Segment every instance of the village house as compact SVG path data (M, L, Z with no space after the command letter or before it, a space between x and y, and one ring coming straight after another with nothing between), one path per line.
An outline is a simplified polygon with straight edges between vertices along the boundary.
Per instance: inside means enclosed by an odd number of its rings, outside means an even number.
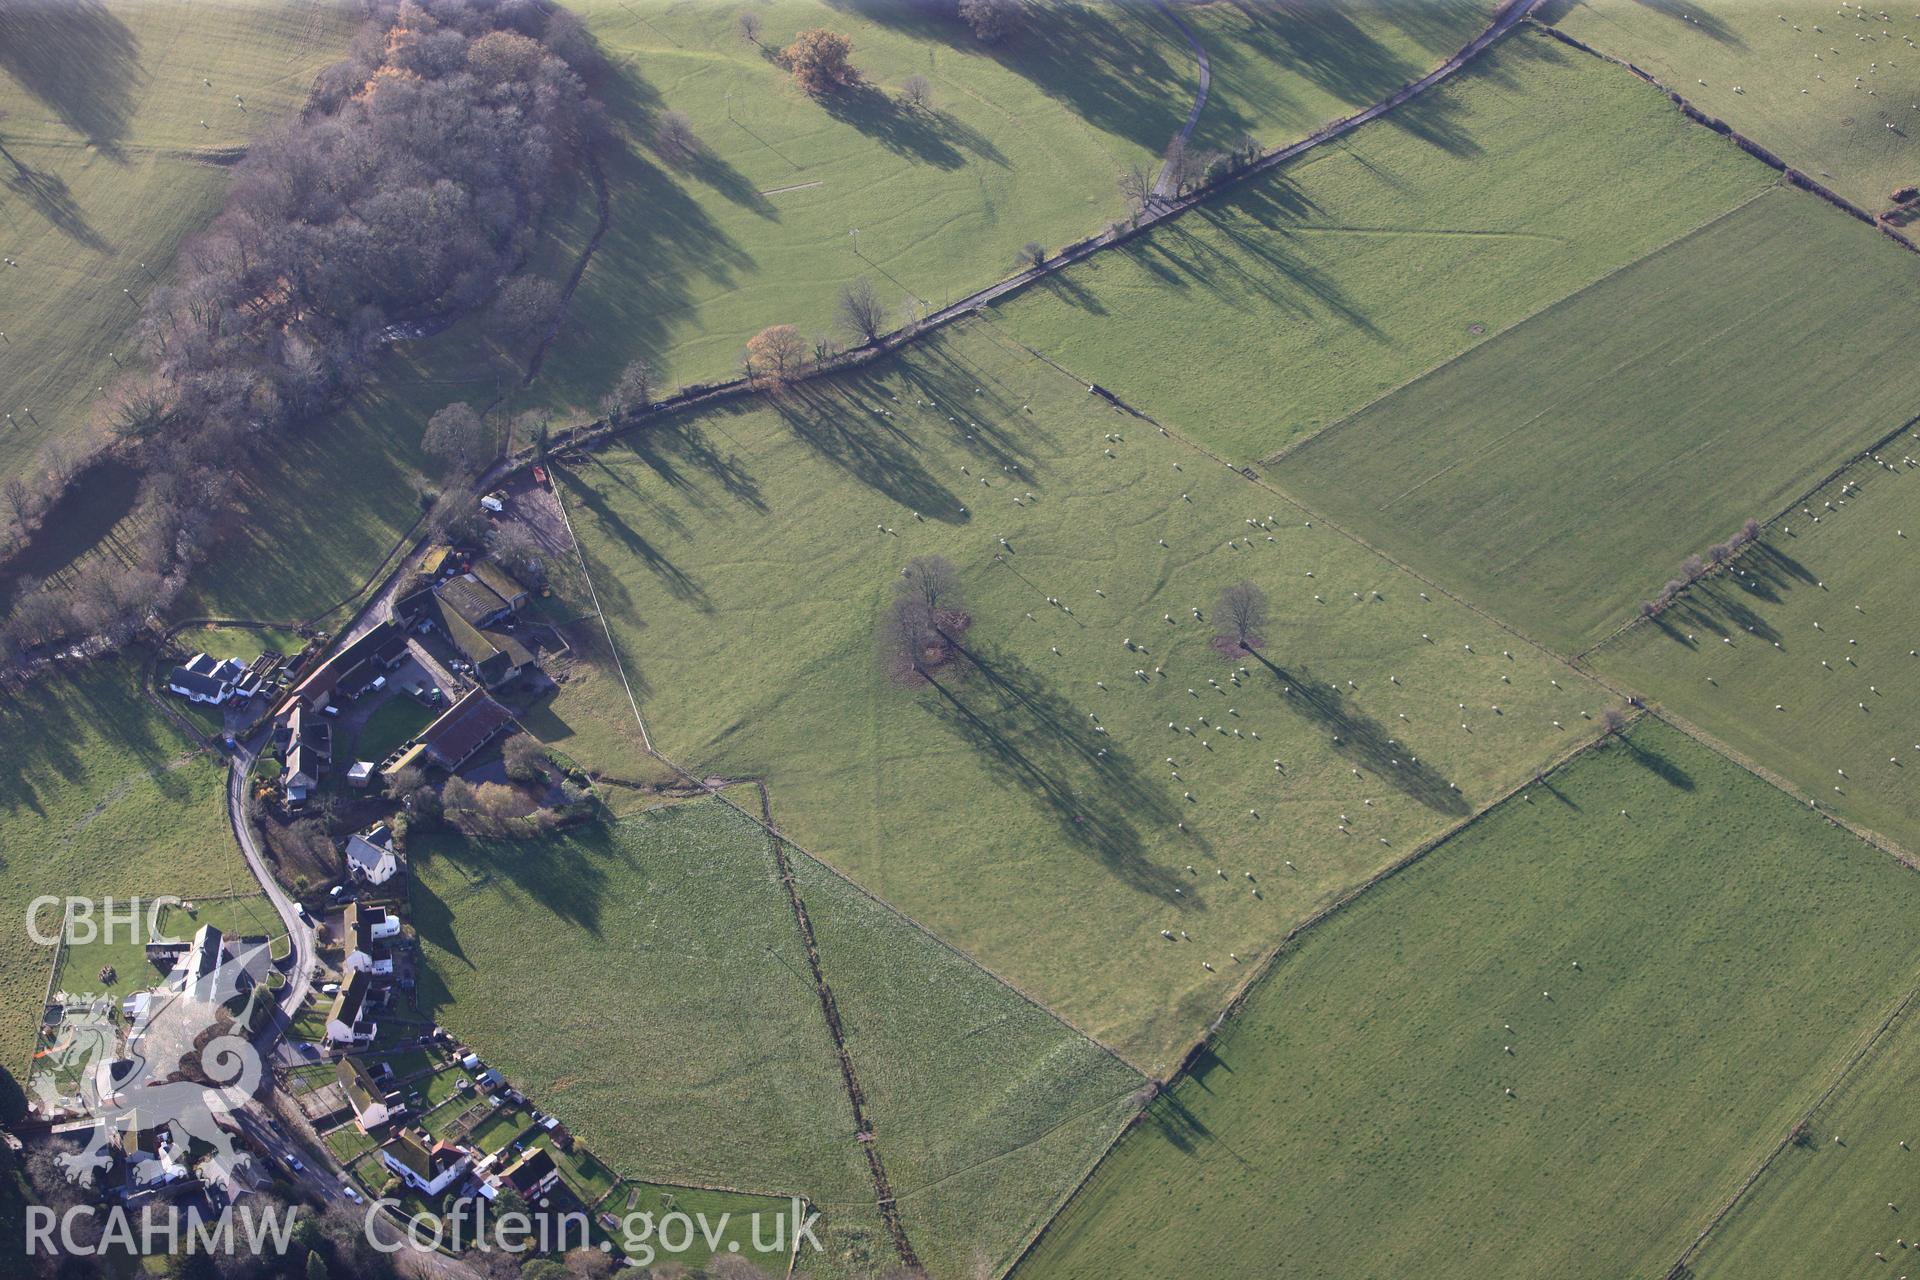
M302 808L319 784L324 773L331 762L331 724L296 701L288 711L276 734L284 733L284 765L281 780L288 807L295 810Z
M194 702L217 705L236 695L251 696L253 685L248 679L249 665L236 657L220 661L201 651L184 664L174 667L168 678L168 691Z
M344 945L346 952L345 966L348 970L382 976L392 974L393 964L383 944L400 933L400 919L382 906L366 907L356 902L349 905L343 915Z
M372 986L372 976L366 969L355 969L347 975L327 1014L326 1039L332 1045L351 1045L370 1041L377 1032L377 1023L363 1019L368 1011L366 1005Z
M535 1146L527 1150L512 1164L497 1174L496 1184L514 1191L529 1205L537 1204L540 1199L551 1192L560 1179L560 1172L546 1147Z
M130 1187L149 1187L171 1183L186 1177L189 1171L180 1158L183 1153L177 1150L170 1131L166 1126L143 1123L140 1113L136 1111L124 1128L118 1130L119 1146L126 1168L127 1182Z
M389 825L382 821L362 833L356 833L349 837L345 847L345 858L350 876L371 885L377 886L387 883L401 869L401 861L393 846L393 834Z
M429 1141L408 1129L396 1135L380 1148L380 1158L383 1164L409 1186L427 1196L439 1195L464 1174L470 1166L470 1155L463 1149L442 1141Z
M400 1106L397 1095L390 1094L359 1057L348 1056L338 1064L336 1077L354 1114L356 1123L363 1133L371 1133L394 1117Z
M270 965L269 940L263 935L239 938L226 937L216 925L201 925L184 951L177 951L166 984L190 1002L224 1003L252 990L264 977ZM147 1018L149 1005L139 1006L142 1022Z

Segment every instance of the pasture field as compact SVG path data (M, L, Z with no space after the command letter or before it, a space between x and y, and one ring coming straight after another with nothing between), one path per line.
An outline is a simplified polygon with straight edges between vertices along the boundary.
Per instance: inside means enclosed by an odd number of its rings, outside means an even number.
M1916 980L1910 924L1920 886L1913 872L1671 729L1646 720L1499 807L1298 940L1193 1069L1133 1128L1017 1272L1021 1279L1124 1274L1526 1276L1661 1276Z
M448 837L413 842L413 921L423 950L422 1013L455 1030L540 1105L556 1110L583 1142L626 1174L844 1201L872 1198L826 1026L808 976L806 958L765 837L740 815L716 803L663 809L621 822L530 841L471 841ZM526 1010L542 1009L543 1034L524 1035ZM711 1071L686 1071L694 1063L715 1064Z
M1913 101L1920 96L1920 53L1910 41L1920 38L1920 15L1899 8L1794 0L1772 6L1729 0L1665 4L1635 3L1628 0L1550 0L1539 16L1597 49L1632 62L1690 101L1845 197L1875 213L1892 208L1891 191L1920 180L1920 150L1915 149Z
M1235 471L1109 405L982 323L965 324L867 370L635 434L557 475L654 744L695 773L766 779L783 833L1151 1074L1170 1067L1263 953L1297 920L1591 735L1605 695L1566 667L1421 584ZM875 652L876 627L907 559L943 554L966 584L970 663L915 687L892 678ZM1261 659L1223 656L1204 614L1225 585L1251 578L1273 603Z
M1904 335L1888 323L1920 280L1920 260L1812 196L1783 187L1766 193L1689 236L1631 265L1322 433L1287 456L1274 479L1302 500L1551 645L1582 649L1622 623L1676 571L1683 558L1730 537L1748 517L1764 522L1850 455L1898 428L1914 411L1905 374Z
M888 1252L807 962L764 832L719 801L681 804L567 836L519 843L432 839L416 857L415 919L429 964L422 995L435 1018L458 1031L620 1173L806 1197L828 1215L833 1267L852 1270ZM937 1276L972 1274L978 1248L1003 1265L1063 1192L1104 1149L1128 1114L1140 1077L1109 1054L798 852L794 868L909 1235ZM550 1012L537 1042L516 1032L533 1003ZM689 1084L686 1062L704 1064Z
M754 7L763 24L759 45L736 34L734 9L711 6L639 7L613 0L588 0L579 10L618 71L602 92L623 140L605 166L615 218L574 297L568 326L576 336L551 352L538 387L562 416L589 416L627 358L646 357L671 385L734 374L744 341L766 325L792 322L806 334L832 334L834 298L840 285L865 275L888 304L943 304L1010 273L1025 242L1056 248L1096 233L1126 212L1115 180L1133 162L1150 168L1186 118L1199 82L1194 57L1181 33L1152 6L1066 3L1026 7L1023 28L1002 45L982 46L950 13L883 0L783 0ZM1182 10L1213 59L1214 83L1194 145L1223 148L1247 133L1270 145L1293 140L1423 74L1467 42L1492 14L1484 0L1453 0L1416 8L1383 4L1252 9L1215 3ZM799 92L770 57L800 29L821 24L848 34L868 88L824 105ZM683 112L702 144L697 156L680 160L654 141L660 115ZM932 107L912 110L897 101L904 81L917 74L931 81Z
M224 811L224 774L219 757L194 751L172 723L141 696L134 664L102 660L72 674L49 673L11 694L0 712L0 811L0 909L13 923L0 954L0 1067L23 1083L53 957L50 949L33 944L23 928L29 902L42 894L124 898L168 894L190 897L251 888L252 882L234 844ZM57 912L48 912L42 925L57 928Z
M1253 136L1269 149L1302 138L1329 121L1347 116L1428 73L1462 48L1493 20L1498 0L1442 0L1418 6L1371 0L1343 4L1247 5L1215 1L1178 7L1178 12L1210 57L1210 92L1190 145L1205 150L1231 150L1242 137Z
M1145 1082L1138 1073L1040 1008L1020 998L974 963L943 946L811 858L793 852L793 873L812 925L907 1233L923 1265L935 1276L999 1275L1138 1108L1133 1096Z
M1655 621L1639 623L1588 656L1598 670L1637 689L1788 780L1824 807L1878 831L1914 851L1920 847L1920 670L1912 604L1920 591L1920 472L1899 460L1920 448L1920 439L1905 433L1881 455L1889 465L1863 460L1783 517L1732 568L1700 581Z
M1599 60L1521 28L1448 81L1331 147L1322 148L996 306L995 317L1023 340L1243 463L1264 458L1736 205L1773 182L1772 171L1680 116L1658 92Z
M210 220L227 189L228 163L252 135L301 105L316 73L343 52L354 23L352 6L332 0L296 0L274 4L167 0L132 5L48 2L9 5L0 43L0 233L16 266L0 271L0 378L11 419L0 425L0 476L27 473L39 448L57 438L78 444L90 437L97 388L117 377L142 296L166 273L179 242Z
M601 1209L632 1222L634 1235L642 1234L644 1223L636 1215L651 1215L655 1233L629 1251L635 1262L642 1266L673 1262L689 1267L701 1267L728 1244L738 1244L738 1253L775 1275L785 1275L790 1248L761 1250L755 1247L752 1230L752 1215L759 1214L762 1222L761 1243L770 1243L774 1237L773 1221L791 1210L788 1201L692 1188L640 1183L619 1185ZM711 1227L720 1223L724 1214L730 1219L724 1230L715 1229L722 1248L715 1251L695 1230L689 1248L672 1252L662 1249L657 1235L659 1220L676 1213L697 1218L703 1214ZM669 1244L680 1243L680 1229L677 1223L671 1228ZM622 1242L623 1232L614 1232L615 1242ZM645 1262L649 1249L655 1257Z
M1812 1275L1871 1275L1885 1268L1872 1255L1883 1252L1898 1267L1909 1266L1913 1247L1907 1211L1914 1180L1915 1134L1920 1131L1920 1105L1912 1086L1920 1067L1920 1039L1910 1007L1809 1120L1802 1138L1790 1144L1705 1243L1690 1266L1698 1280L1779 1280Z

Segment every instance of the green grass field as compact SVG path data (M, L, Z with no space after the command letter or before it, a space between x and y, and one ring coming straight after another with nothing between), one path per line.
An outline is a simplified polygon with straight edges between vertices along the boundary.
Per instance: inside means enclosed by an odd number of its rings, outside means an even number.
M643 355L672 382L703 380L734 373L744 340L770 323L796 323L806 334L831 331L835 290L855 277L869 276L891 308L910 296L938 306L1009 273L1024 242L1054 247L1094 234L1125 212L1115 179L1130 162L1151 165L1184 120L1198 85L1193 56L1177 30L1151 6L1070 3L1026 8L1024 29L1002 46L983 47L954 19L898 3L786 1L759 6L762 48L737 36L734 10L707 6L642 7L594 0L580 10L620 73L603 93L626 142L606 167L615 219L572 303L569 338L551 353L540 386L561 411L590 412L626 358ZM1213 3L1186 12L1213 59L1215 81L1195 145L1228 146L1245 133L1277 145L1377 99L1445 59L1484 25L1492 7L1478 0L1454 0L1413 10L1384 4L1253 10ZM825 106L802 95L767 55L813 24L845 31L872 90ZM668 109L687 114L703 147L698 159L675 162L653 145L654 121ZM909 111L893 101L905 79L918 73L933 84L932 110Z
M1920 280L1920 261L1809 195L1781 187L1600 282L1328 430L1289 455L1274 478L1301 499L1550 644L1579 650L1622 623L1676 571L1682 559L1732 535L1748 517L1765 521L1854 452L1901 425L1915 411L1902 374L1904 335L1884 322ZM1844 359L1835 357L1836 334L1846 334Z
M587 1145L629 1175L851 1201L862 1193L864 1173L828 1035L806 973L806 961L764 839L729 810L713 805L675 808L537 843L437 841L415 845L413 917L427 964L421 987L422 1011L460 1033L541 1106L553 1108ZM542 1008L546 1033L534 1038L520 1033L528 1008ZM726 1069L687 1073L695 1057Z
M1491 22L1498 0L1440 0L1415 6L1384 0L1355 0L1342 4L1248 5L1212 1L1177 8L1209 56L1213 81L1191 145L1203 149L1228 150L1243 136L1251 135L1270 148L1299 139L1323 124L1378 101L1400 85L1418 79L1458 51Z
M1149 1072L1172 1066L1260 956L1297 920L1591 734L1604 696L1573 673L1420 584L1240 475L1103 402L984 325L971 323L859 375L807 385L765 403L661 426L596 455L559 479L654 743L695 772L767 778L783 832ZM875 654L875 627L904 561L929 552L949 556L966 579L975 667L920 688L900 687ZM1228 661L1193 613L1241 578L1254 578L1273 601L1267 660ZM1194 942L1169 945L1162 929L1187 930Z
M832 1047L765 833L729 807L712 802L680 805L561 838L511 843L434 841L416 855L415 918L430 966L422 997L435 1019L453 1028L621 1174L804 1196L828 1214L835 1269L853 1271L886 1251ZM971 1275L977 1256L1003 1264L1118 1130L1141 1079L1114 1058L801 854L795 868L909 1235L938 1276ZM527 1007L548 1010L541 1038L519 1034Z
M1909 39L1920 38L1920 14L1800 0L1765 5L1729 0L1685 3L1630 3L1625 0L1552 0L1540 16L1590 45L1636 64L1691 101L1845 197L1876 213L1891 207L1891 191L1920 180L1920 154L1913 141L1916 122L1912 104L1920 93L1920 59Z
M34 944L24 930L28 904L40 895L126 898L167 894L189 897L244 889L253 885L227 826L222 762L211 754L195 754L176 728L140 695L133 664L106 660L71 675L49 674L10 695L0 713L0 870L0 910L13 922L0 953L0 1066L23 1082L53 959L51 949ZM42 920L44 930L58 930L58 910L50 910Z
M1020 1278L1145 1274L1352 1276L1663 1276L1706 1220L1793 1125L1853 1049L1915 982L1909 923L1920 887L1912 872L1673 731L1650 722L1554 774L1305 936L1278 964L1205 1056L1124 1140L1019 1271Z
M791 1248L757 1250L753 1234L753 1215L761 1217L761 1243L771 1244L775 1238L775 1221L791 1210L787 1201L693 1188L644 1184L620 1185L602 1208L627 1224L628 1230L612 1233L616 1243L625 1244L628 1232L636 1238L629 1252L639 1266L675 1263L688 1267L701 1267L726 1246L737 1245L737 1256L744 1256L772 1274L784 1276ZM661 1221L674 1213L699 1220L703 1215L722 1249L711 1248L696 1227L685 1248L663 1248L659 1232ZM681 1245L684 1231L677 1222L668 1228L667 1245Z
M349 6L325 0L272 4L166 2L137 4L33 4L10 6L6 41L0 48L0 217L8 256L19 263L0 272L0 379L11 418L0 425L0 474L22 474L46 441L88 439L98 386L112 382L126 357L139 298L166 274L179 242L209 221L223 198L230 173L224 164L257 132L301 105L318 70L343 52L355 18Z
M1036 1006L1018 998L974 963L936 942L811 858L794 854L796 883L807 908L906 1230L923 1265L935 1276L999 1275L1133 1114L1143 1077Z
M1874 1275L1890 1269L1872 1255L1883 1252L1893 1263L1892 1275L1904 1274L1916 1246L1909 1223L1920 1109L1911 1084L1920 1070L1920 1042L1910 1008L1809 1120L1803 1139L1792 1144L1708 1239L1691 1265L1698 1280L1779 1280L1812 1275Z
M996 317L1026 342L1242 462L1257 461L1483 342L1557 300L1725 211L1773 181L1771 171L1677 114L1660 94L1601 61L1521 29L1442 86L1350 136L996 307Z
M1915 850L1920 845L1920 658L1916 658L1912 603L1920 586L1920 474L1897 461L1920 442L1905 434L1884 453L1893 470L1869 461L1859 464L1782 519L1729 571L1703 580L1655 623L1641 623L1590 655L1595 667L1664 705L1786 778L1818 802Z

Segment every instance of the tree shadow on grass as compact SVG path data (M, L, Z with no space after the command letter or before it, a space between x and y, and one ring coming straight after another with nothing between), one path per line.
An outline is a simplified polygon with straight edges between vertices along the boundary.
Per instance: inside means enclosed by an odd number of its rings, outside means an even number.
M1692 777L1674 761L1657 750L1644 747L1637 741L1634 735L1621 735L1621 739L1634 761L1665 783L1679 790L1690 792L1697 786Z
M1018 659L1002 652L959 648L968 663L964 674L939 675L928 682L937 697L922 704L1005 784L1027 794L1073 846L1096 857L1121 883L1184 910L1205 910L1193 895L1175 892L1183 878L1151 861L1145 830L1171 831L1181 815L1158 784L1147 779L1127 754ZM1205 843L1196 836L1195 845L1204 852Z
M1356 767L1369 771L1410 798L1437 812L1461 818L1471 812L1471 805L1436 769L1415 759L1409 744L1396 742L1378 722L1305 667L1283 668L1256 650L1251 655L1286 687L1281 704L1333 736L1335 753Z
M676 419L630 433L620 439L633 456L684 499L703 511L713 509L713 502L696 482L701 473L717 481L726 497L762 514L768 510L756 478L734 455L720 453L703 423L709 420L709 415ZM677 532L685 532L678 515L613 470L602 465L608 477L626 488ZM754 411L756 404L738 402L710 412L719 416L733 416Z
M1737 47L1745 47L1746 41L1721 20L1698 5L1684 0L1636 0L1642 7L1678 22L1682 22L1717 42Z
M768 402L795 436L854 478L907 509L947 523L963 523L969 518L960 499L932 475L917 455L920 447L913 437L892 422L851 401L844 389L823 383L801 383L768 397Z
M950 415L959 421L945 424L952 444L1038 489L1041 481L1035 472L1033 442L1046 437L1011 389L994 374L957 355L944 334L935 334L915 347L912 357L901 361L896 371L916 394L923 393L940 408L928 411L938 413L943 423Z
M1094 316L1104 316L1109 313L1097 296L1077 281L1074 277L1075 273L1071 269L1063 271L1057 271L1043 278L1039 288L1061 302Z
M144 76L139 64L140 42L131 29L100 0L14 0L0 5L0 70L4 70L66 125L111 158L122 159L121 149L136 105L136 89Z
M1180 127L1197 86L1197 73L1184 40L1147 5L1058 4L1029 10L1021 27L1003 41L982 46L947 6L904 3L899 0L830 0L880 26L932 44L952 46L958 55L990 58L1089 125L1158 153Z
M677 174L642 155L657 97L637 76L607 76L608 114L628 127L628 144L603 146L601 160L614 213L568 313L595 331L591 340L618 343L664 369L676 326L695 310L694 284L702 280L719 291L736 287L755 272L755 260L688 191ZM747 200L742 183L721 169L695 169L689 172L690 180L707 180L728 199Z
M1005 168L1009 161L987 136L948 113L931 108L914 107L893 99L873 84L863 82L820 97L820 104L832 118L883 144L886 148L915 161L950 171L965 166L969 154Z
M584 483L567 468L554 468L554 472L568 487L570 496L594 516L620 547L636 557L676 598L697 608L704 613L713 613L713 606L704 587L692 575L675 563L631 526L618 514L597 489Z
M63 179L53 172L34 169L0 146L0 158L12 164L14 172L7 180L8 187L22 195L51 225L77 243L96 252L107 252L112 246L91 225Z
M1165 1140L1182 1154L1193 1154L1203 1142L1210 1141L1214 1136L1210 1128L1179 1098L1177 1090L1170 1089L1162 1093L1149 1110L1149 1119Z
M467 838L454 835L434 837L417 845L413 855L421 871L432 871L436 864L463 877L470 893L496 895L551 914L556 920L601 938L602 895L608 883L607 864L631 857L616 844L606 823L574 828L564 835L519 839ZM412 918L418 938L445 952L465 958L458 937L458 908L428 887L426 876L415 876Z

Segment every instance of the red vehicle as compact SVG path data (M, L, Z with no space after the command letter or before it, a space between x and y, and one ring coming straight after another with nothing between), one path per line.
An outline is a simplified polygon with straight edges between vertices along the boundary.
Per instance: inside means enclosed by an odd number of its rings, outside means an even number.
M532 470L532 476L536 484L545 487L547 484L547 474L544 467L536 465Z

